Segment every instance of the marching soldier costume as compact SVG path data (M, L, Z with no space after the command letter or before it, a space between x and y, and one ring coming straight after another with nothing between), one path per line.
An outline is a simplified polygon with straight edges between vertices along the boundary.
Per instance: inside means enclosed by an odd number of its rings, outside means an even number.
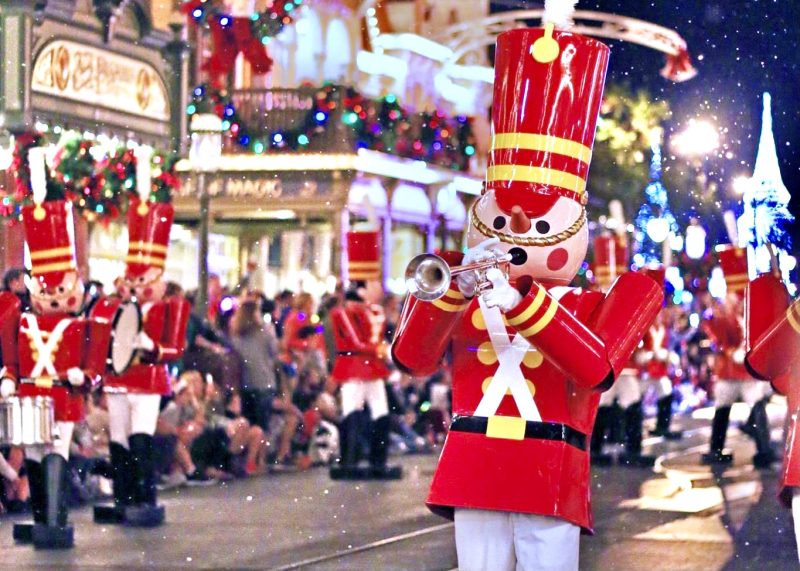
M76 316L82 310L83 286L76 269L72 205L61 199L23 207L22 216L32 266L31 295L33 312L21 312L18 298L11 292L0 293L0 312L3 365L0 388L4 399L15 393L20 397L47 397L53 401L58 438L51 444L25 446L26 466L30 483L33 524L14 524L14 539L21 543L31 543L38 548L68 548L74 545L73 527L68 524L68 505L66 471L74 423L83 419L85 390L98 380L103 370L110 340L110 328L107 324Z
M742 399L751 409L757 453L753 458L753 464L758 468L768 468L776 460L769 443L769 431L765 400L769 390L768 384L753 378L745 366L745 327L744 298L748 282L747 252L742 248L731 245L718 247L719 260L725 278L728 292L724 301L714 308L711 317L702 324L715 349L714 364L714 388L715 414L713 420L709 452L701 457L704 464L727 464L732 462L734 456L724 450L731 408L738 399Z
M800 299L792 303L779 275L764 274L752 281L747 291L746 310L747 348L746 365L751 373L757 378L771 381L775 391L786 396L788 401L786 438L779 496L784 506L792 508L796 540L800 551L800 446L798 442L800 429Z
M632 467L649 467L655 463L655 457L642 454L642 427L643 421L642 398L651 384L650 377L646 376L645 361L650 361L652 357L646 348L642 347L629 359L613 386L602 394L591 439L591 460L594 465L606 466L612 464L612 455L603 453L603 447L607 434L616 430L615 422L621 422L624 429L624 442L625 450L618 460L621 465ZM619 276L628 271L628 252L626 243L618 236L602 235L595 238L594 243L595 260L594 269L597 284L602 292L607 292ZM660 281L658 275L646 271L645 274L663 284L663 272ZM615 412L617 406L622 408L622 414L620 419ZM647 341L653 329L652 327L645 339Z
M106 374L103 389L107 393L110 422L110 448L113 470L114 507L96 506L94 516L97 523L123 523L133 526L150 527L160 525L165 517L164 507L157 504L156 471L153 443L161 397L172 392L167 364L180 358L184 349L190 305L183 297L164 297L166 286L163 275L174 211L172 204L144 201L135 196L130 198L128 213L129 242L124 279L125 286L141 307L142 329L136 340L138 353L132 364L121 374ZM109 300L99 300L96 310Z
M606 294L567 287L585 258L588 241L585 212L587 175L609 51L601 42L547 26L543 29L516 29L498 35L493 116L495 132L487 176L487 189L471 209L466 254L445 253L449 265L496 261L503 253L512 256L505 275L500 266L454 275L444 296L431 302L409 297L391 350L396 365L419 377L436 371L446 350L451 347L453 359L453 419L426 502L434 512L454 519L460 570L577 570L580 529L592 531L588 442L602 389L610 388L653 321L664 299L658 285L642 274L625 273Z
M385 380L389 373L382 350L385 330L385 317L380 303L382 294L379 237L373 230L347 233L347 277L351 284L344 305L333 309L330 316L336 350L336 356L331 376L340 386L343 422L341 440L341 457L339 463L332 466L330 473L333 479L350 479L361 478L394 479L401 477L400 467L387 467L390 420ZM361 419L359 415L365 405L369 406L372 423L370 438L369 471L358 467Z

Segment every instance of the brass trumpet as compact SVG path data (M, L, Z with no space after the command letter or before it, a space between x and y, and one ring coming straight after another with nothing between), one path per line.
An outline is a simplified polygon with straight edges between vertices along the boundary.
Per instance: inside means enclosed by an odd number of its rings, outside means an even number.
M422 254L415 257L409 262L405 273L406 287L411 295L423 301L432 301L443 297L447 291L453 276L470 271L477 271L479 275L477 291L482 292L491 285L486 276L486 272L492 268L497 268L507 273L508 265L512 259L512 254L507 254L487 260L459 266L450 267L444 259L433 254Z

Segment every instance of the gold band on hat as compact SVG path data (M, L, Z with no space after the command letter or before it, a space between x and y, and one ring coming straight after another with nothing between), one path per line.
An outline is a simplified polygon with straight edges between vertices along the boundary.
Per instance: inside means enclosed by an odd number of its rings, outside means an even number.
M60 247L41 250L31 251L30 256L31 261L66 256L72 256L73 250L72 246L63 246L65 247Z
M46 264L32 264L32 273L36 275L50 272L72 270L77 270L75 260L68 260L70 261L57 262Z
M137 241L129 243L129 251L135 250L139 250L145 252L155 252L167 254L168 249L166 246L156 243L149 242L139 240L141 241Z
M165 257L161 257L152 255L135 254L126 256L125 261L127 263L131 263L145 265L149 265L162 268L165 266Z
M592 148L572 140L545 134L511 132L495 134L492 140L492 150L502 150L506 149L550 152L577 159L588 164L591 158Z
M564 171L543 167L523 165L495 165L487 168L487 182L504 181L523 182L556 186L573 192L579 195L584 195L586 187L586 180L574 174Z

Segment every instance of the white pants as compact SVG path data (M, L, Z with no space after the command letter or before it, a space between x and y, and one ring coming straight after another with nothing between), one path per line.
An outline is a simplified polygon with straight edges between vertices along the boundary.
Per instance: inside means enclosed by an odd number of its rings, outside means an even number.
M344 382L340 388L341 394L342 413L343 417L347 417L350 413L361 410L365 404L369 405L372 420L378 419L388 414L388 401L384 381L379 379L371 381L349 380Z
M750 408L760 400L769 395L770 387L768 382L753 380L736 381L724 380L718 380L714 385L715 407L731 406L740 399L744 401Z
M44 445L37 445L25 446L25 455L27 459L37 462L41 462L44 457L51 453L55 453L61 456L67 460L69 459L70 444L71 444L74 426L74 422L56 421L55 425L59 436L52 444Z
M621 374L609 390L602 393L600 402L600 406L611 406L616 398L621 407L625 408L641 400L648 391L652 388L656 393L659 399L667 396L672 393L672 385L668 377L639 379L636 375Z
M128 438L131 434L143 434L154 435L159 414L160 400L160 395L154 394L119 393L107 393L109 416L109 428L110 440L127 448L129 447Z
M459 567L459 571L578 571L580 528L573 524L556 518L527 514L457 508L455 512L455 535Z

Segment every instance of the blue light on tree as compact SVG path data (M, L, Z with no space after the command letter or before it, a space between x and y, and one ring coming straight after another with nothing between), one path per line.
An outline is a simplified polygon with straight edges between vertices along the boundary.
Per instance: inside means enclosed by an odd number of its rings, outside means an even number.
M789 282L789 272L794 266L794 260L787 254L791 247L791 241L788 228L794 219L787 206L791 196L782 180L772 127L771 94L764 92L763 97L762 127L753 176L746 182L743 197L743 212L737 221L740 244L748 246L751 277L760 274L770 272L776 264L781 271L784 281Z
M639 254L636 261L641 261L645 264L661 262L663 243L670 235L678 232L678 226L676 220L669 207L667 190L661 181L661 152L659 144L653 144L652 149L652 157L650 167L650 181L645 189L645 201L640 208L635 219L636 234L635 235L636 241L639 245Z

